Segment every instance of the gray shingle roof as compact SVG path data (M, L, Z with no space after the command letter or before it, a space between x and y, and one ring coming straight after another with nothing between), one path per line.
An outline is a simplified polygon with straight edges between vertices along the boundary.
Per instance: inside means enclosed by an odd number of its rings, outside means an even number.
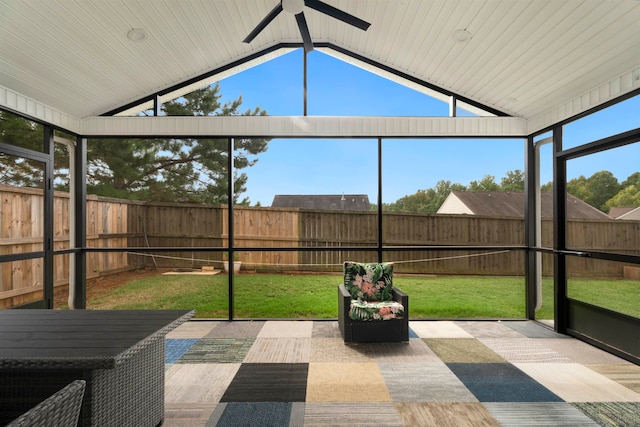
M520 192L452 192L461 201L472 211L474 215L488 216L524 217L525 201L524 193ZM574 219L612 219L608 215L583 201L568 193L567 200L567 218ZM553 218L553 193L543 192L541 195L541 216L544 218Z

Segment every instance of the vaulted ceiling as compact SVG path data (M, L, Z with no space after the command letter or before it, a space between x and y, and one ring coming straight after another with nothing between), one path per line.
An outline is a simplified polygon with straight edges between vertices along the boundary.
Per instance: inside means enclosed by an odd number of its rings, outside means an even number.
M571 108L571 115L640 88L640 0L328 0L324 2L372 24L366 32L306 6L304 12L311 37L320 50L432 94L435 87L512 116L538 120L550 111ZM102 114L203 75L211 82L287 52L279 47L301 46L302 40L294 15L282 11L250 44L242 41L279 2L273 0L0 0L0 86L27 98L79 119ZM145 40L133 41L127 36L131 29L144 29Z

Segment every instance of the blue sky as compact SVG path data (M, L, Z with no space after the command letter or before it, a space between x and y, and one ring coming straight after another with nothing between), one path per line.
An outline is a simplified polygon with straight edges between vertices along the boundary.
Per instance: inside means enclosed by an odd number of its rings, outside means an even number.
M373 203L377 201L377 141L373 139L358 140L348 139L275 139L270 142L267 152L260 154L256 165L243 171L248 175L247 192L241 196L250 198L251 204L258 202L269 207L275 194L367 194ZM383 202L393 202L402 197L433 186L442 179L466 185L487 175L494 175L497 183L509 170L524 169L524 142L520 139L412 140L403 139L383 141ZM331 116L448 116L447 104L348 64L317 51L308 54L308 90L307 95L308 115ZM243 98L242 110L258 106L275 116L303 115L302 51L298 50L220 81L222 99L235 99L240 94ZM564 128L564 143L566 148L602 138L640 126L640 96ZM621 181L640 169L640 143L568 162L568 178L591 175L601 170L609 170ZM542 184L552 180L551 148L547 146L542 149Z

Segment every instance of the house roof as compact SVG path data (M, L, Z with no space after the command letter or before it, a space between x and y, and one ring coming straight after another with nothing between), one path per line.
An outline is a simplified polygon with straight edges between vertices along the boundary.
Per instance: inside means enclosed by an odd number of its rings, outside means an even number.
M616 219L627 220L640 220L640 207L612 207L609 214L612 217Z
M488 107L492 111L527 119L531 132L640 89L640 1L611 2L575 0L552 1L526 0L511 1L497 0L370 0L364 1L322 0L372 24L366 32L305 6L303 11L316 49L446 101L451 94L459 96L458 106L475 111L474 102ZM108 0L56 1L0 0L0 32L1 48L0 75L0 106L52 119L61 114L77 119L101 115L143 98L159 94L161 101L200 87L286 53L302 45L295 17L287 12L280 13L251 43L242 43L246 36L278 4L278 0ZM133 29L144 29L147 37L141 41L126 36ZM176 88L190 82L186 89Z
M524 217L525 209L525 195L521 192L452 192L448 197L455 197L461 202L471 211L473 215L486 216ZM568 193L567 198L567 218L572 219L612 219L608 215L583 201ZM541 195L541 218L553 218L553 193L543 192ZM439 210L438 213L461 213L459 212L448 212Z
M609 214L612 218L617 218L622 216L636 209L640 209L637 207L611 207Z
M275 195L272 203L272 207L287 208L298 208L311 209L332 210L365 211L370 211L371 206L367 195L358 194L356 195L344 195Z

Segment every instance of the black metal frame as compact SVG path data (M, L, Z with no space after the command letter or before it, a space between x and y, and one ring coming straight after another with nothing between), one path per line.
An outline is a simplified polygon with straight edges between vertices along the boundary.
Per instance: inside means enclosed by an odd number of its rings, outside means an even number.
M24 148L0 143L0 152L42 163L44 167L43 195L44 199L43 226L43 250L32 252L8 255L0 255L0 263L5 262L43 258L43 299L31 302L20 306L22 308L53 308L53 268L54 264L53 237L53 190L52 186L53 178L53 130L45 125L43 133L43 151L39 152Z
M552 130L554 143L554 244L555 268L554 272L555 328L558 332L570 334L592 342L611 351L618 351L617 348L609 348L605 341L610 335L603 337L592 337L582 332L582 325L586 319L588 324L596 321L588 316L574 316L575 304L567 298L566 286L567 282L566 260L568 256L589 256L596 258L640 264L640 257L621 254L570 250L566 245L566 160L591 154L638 141L640 133L638 129L592 142L567 150L562 150L562 125L634 96L640 95L640 88L605 104L522 138L526 138L525 163L526 187L525 246L457 246L422 246L400 247L384 246L382 232L382 211L378 209L378 241L376 247L297 248L296 251L312 250L341 251L349 250L375 251L380 262L385 251L428 250L476 250L505 248L525 251L526 318L535 319L535 294L533 286L535 279L536 253L549 250L535 246L534 238L536 229L535 218L534 175L536 171L534 157L534 137ZM69 252L77 256L76 271L76 308L86 307L86 254L90 252L106 251L153 252L174 251L178 248L157 248L95 249L86 247L86 185L85 181L86 161L86 138L77 135L76 159L77 177L75 198L82 203L76 203L77 235L75 248L67 251L52 251L53 219L52 215L53 191L51 187L53 166L53 126L44 122L44 154L0 144L0 150L26 157L32 156L46 163L45 214L45 251L41 252L6 256L0 254L0 262L44 256L45 262L45 300L48 307L52 307L53 277L53 255ZM154 112L159 113L159 97L177 89L281 48L300 47L299 44L279 44L238 61L104 114L109 115L117 114L143 102L154 101ZM330 44L317 44L317 47L327 47L449 96L497 115L505 114L432 85ZM234 251L233 228L233 139L228 137L229 161L229 245L225 248L188 248L191 251ZM382 195L382 138L378 138L378 202L381 207ZM233 320L233 271L229 275L229 320ZM291 251L291 248L260 247L256 248L242 248L243 251ZM627 322L626 316L610 312L605 314L610 319L620 318ZM633 339L633 330L615 333ZM639 364L640 360L622 351L626 357ZM633 318L634 322L640 327L640 320Z
M248 56L164 89L160 91L101 114L101 116L113 116L137 106L149 102L153 102L154 115L158 116L160 109L160 97L171 93L177 90L213 77L221 73L232 69L258 58L281 49L289 49L304 48L303 43L278 43ZM482 104L476 101L403 72L334 44L325 42L326 43L314 43L315 48L325 48L330 49L389 73L416 84L442 94L452 99L452 105L460 101L480 109L490 114L507 118L509 114L499 110ZM303 97L303 107L304 115L307 115L306 81L307 73L307 51L303 55L303 80L304 84Z

